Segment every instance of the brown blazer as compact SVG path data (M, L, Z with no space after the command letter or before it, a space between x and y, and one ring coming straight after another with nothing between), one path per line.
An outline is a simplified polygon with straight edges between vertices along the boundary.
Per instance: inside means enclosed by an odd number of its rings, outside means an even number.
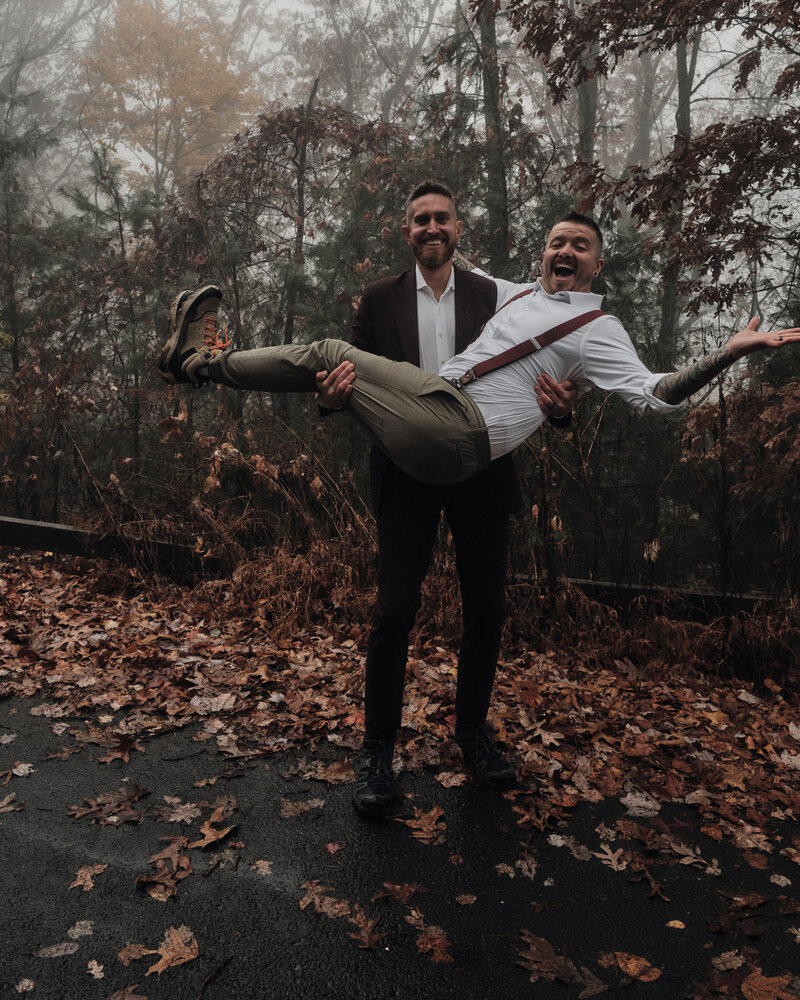
M364 291L352 325L352 344L360 349L398 361L407 361L418 366L420 362L415 268L371 283ZM455 339L456 353L462 352L480 332L484 324L495 313L497 290L493 281L467 271L455 269ZM507 514L522 510L523 501L512 458L506 455L492 463L486 470L457 485L459 489L477 491ZM391 463L387 456L377 448L373 448L370 465L374 509L378 510L383 479Z

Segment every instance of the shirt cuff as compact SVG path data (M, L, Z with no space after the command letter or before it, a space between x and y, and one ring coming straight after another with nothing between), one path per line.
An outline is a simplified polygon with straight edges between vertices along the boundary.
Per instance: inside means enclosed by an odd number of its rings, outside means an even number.
M682 406L684 401L674 404L668 403L654 395L654 390L662 379L673 373L672 372L652 374L645 380L642 390L643 396L648 406L652 411L666 413L676 409Z

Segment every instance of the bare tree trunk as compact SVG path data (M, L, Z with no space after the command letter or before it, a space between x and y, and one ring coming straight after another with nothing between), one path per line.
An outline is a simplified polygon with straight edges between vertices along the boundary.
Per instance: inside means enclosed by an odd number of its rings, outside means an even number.
M655 355L655 364L662 370L667 371L674 367L677 344L677 325L680 309L678 290L679 271L676 262L669 258L664 271L660 322ZM677 154L684 149L691 134L691 96L701 36L699 31L691 43L691 50L685 39L679 42L676 49L677 65L678 99L675 118L676 128L673 150ZM684 200L682 194L673 199L665 224L665 239L667 243L681 231Z
M297 210L295 214L295 236L292 260L292 266L287 283L286 312L284 327L283 344L293 344L293 338L300 281L299 274L304 262L303 250L305 233L305 198L307 151L307 138L302 132L298 141L298 149L296 161L296 198ZM315 99L319 83L319 76L314 80L305 113L309 114Z
M579 159L588 164L593 163L595 155L599 85L597 76L593 76L580 84L577 89L578 107L578 139L576 152ZM592 62L596 53L594 48L587 58Z
M639 88L635 137L628 159L629 165L633 166L648 163L650 156L652 137L652 127L654 118L653 101L655 89L656 73L656 67L651 53L644 52L640 55L639 64Z
M508 198L504 158L504 129L500 71L497 50L496 23L488 4L481 12L479 18L482 67L484 116L486 133L487 202L489 231L488 259L491 273L500 276L507 272L509 253L509 225Z

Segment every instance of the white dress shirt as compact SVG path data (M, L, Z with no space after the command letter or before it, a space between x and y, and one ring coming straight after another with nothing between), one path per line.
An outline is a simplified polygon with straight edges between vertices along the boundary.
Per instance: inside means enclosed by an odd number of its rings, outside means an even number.
M418 266L416 267L417 308L420 366L425 371L436 374L448 360L452 358L455 351L455 303L454 268L451 271L448 282L438 302L433 292L426 282Z
M652 391L665 374L652 374L638 357L628 334L616 317L602 315L550 345L472 382L464 389L478 406L488 427L492 460L512 450L529 436L545 419L534 392L535 379L544 372L557 381L571 380L577 385L579 396L589 392L593 386L608 392L616 392L630 405L643 412L666 413L676 408L654 396ZM492 277L498 288L497 312L487 323L479 336L466 350L443 365L438 373L446 378L459 377L475 365L578 315L601 307L602 296L585 292L559 292L550 296L538 282L523 286ZM526 289L533 289L530 294L501 309L513 296Z

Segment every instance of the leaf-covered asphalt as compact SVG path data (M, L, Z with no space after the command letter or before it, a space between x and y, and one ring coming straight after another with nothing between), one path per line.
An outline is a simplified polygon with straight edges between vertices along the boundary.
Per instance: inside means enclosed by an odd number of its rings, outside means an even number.
M91 567L6 558L0 567L0 833L2 844L2 995L65 998L511 997L608 996L800 998L800 833L800 718L796 696L777 688L689 675L674 664L572 663L561 654L535 651L502 665L492 721L520 771L519 789L502 797L475 787L463 770L451 739L453 654L430 643L410 665L405 730L397 764L407 810L395 821L369 822L350 806L350 754L360 740L361 634L282 633L257 604L245 608L229 583L161 596L106 587Z

